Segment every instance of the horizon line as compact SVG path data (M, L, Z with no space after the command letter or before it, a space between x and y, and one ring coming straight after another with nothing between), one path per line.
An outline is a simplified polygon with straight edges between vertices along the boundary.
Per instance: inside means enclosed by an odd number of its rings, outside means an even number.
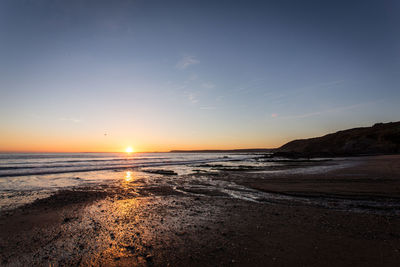
M0 153L6 154L17 153L52 153L56 154L69 153L118 153L127 154L146 153L177 153L173 151L175 151L184 152L182 153L188 152L192 152L211 151L209 152L216 151L222 151L220 152L229 151L251 150L272 150L277 148L245 148L223 149L173 149L166 151L140 151L128 153L124 151L0 151Z

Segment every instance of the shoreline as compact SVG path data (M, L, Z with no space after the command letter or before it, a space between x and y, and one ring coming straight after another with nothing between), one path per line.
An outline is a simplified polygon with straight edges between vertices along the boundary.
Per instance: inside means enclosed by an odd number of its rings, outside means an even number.
M330 198L341 192L345 199L370 198L372 194L380 194L383 205L388 198L400 198L400 156L376 156L362 159L360 163L349 167L317 174L288 173L271 175L249 171L224 171L214 174L194 174L191 179L196 181L193 187L187 187L187 179L176 185L184 191L180 192L167 184L147 185L139 180L94 189L88 188L60 191L54 195L17 209L0 213L0 265L57 265L158 266L162 265L187 266L237 265L242 266L281 265L334 266L352 265L357 266L396 266L400 260L400 219L398 206L392 215L341 210L334 207L322 207L294 201L258 202L229 197L222 191L207 190L201 177L211 175L216 184L221 183L236 184L240 186L234 194L247 188L266 193L271 192L282 194L309 194L301 197L312 198L319 194Z

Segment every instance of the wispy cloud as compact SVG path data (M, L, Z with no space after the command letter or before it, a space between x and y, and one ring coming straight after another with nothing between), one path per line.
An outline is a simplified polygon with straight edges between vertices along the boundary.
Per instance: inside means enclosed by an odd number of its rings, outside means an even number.
M30 116L28 117L35 119L40 119L41 118L38 114L34 113L32 113L28 115Z
M287 102L289 102L293 99L300 97L305 94L310 93L317 90L318 92L324 90L329 90L333 88L338 88L345 84L346 80L336 80L332 81L324 82L302 87L288 89L278 92L272 90L268 90L264 92L263 96L271 103L280 104Z
M81 123L82 121L81 119L75 118L59 118L60 121L67 121L75 123Z
M312 85L296 88L289 90L287 91L293 94L295 93L299 94L300 93L304 93L305 91L322 90L330 89L335 87L339 87L345 84L346 81L344 80L335 80L333 81L323 82Z
M257 89L264 88L265 86L265 82L268 80L265 78L261 78L257 79L254 79L247 82L243 84L235 90L238 92L246 92Z
M277 113L273 113L272 112L271 117L274 118L278 117L278 114Z
M216 108L217 107L209 106L203 106L205 107L200 107L201 110L215 110Z
M194 65L200 63L200 61L193 56L185 56L176 64L176 68L181 69L185 69L192 65Z
M188 96L187 95L189 101L193 104L197 103L198 101L197 97L196 96L194 93L189 93Z
M366 103L362 103L346 106L340 106L328 109L312 112L301 114L282 116L279 117L282 119L301 119L315 116L324 115L332 113L336 113L348 110L356 109L365 106L375 103L376 102L364 102Z
M215 88L215 84L208 82L204 83L202 85L203 88L211 89Z
M191 73L188 79L188 81L194 81L198 79L198 75L196 73L192 73L192 75Z

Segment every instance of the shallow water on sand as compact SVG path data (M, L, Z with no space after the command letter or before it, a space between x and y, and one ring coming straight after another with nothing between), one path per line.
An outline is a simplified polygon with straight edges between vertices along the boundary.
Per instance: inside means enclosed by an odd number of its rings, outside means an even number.
M220 160L224 161L229 160L239 160L251 157L249 154L241 153L134 153L130 154L126 153L37 153L33 154L19 153L0 153L0 178L5 177L69 173L89 171L112 170L122 169L136 167L142 167L176 165L217 161Z
M348 167L357 164L356 160L342 159L319 159L312 161L300 160L296 161L274 160L264 158L258 154L232 154L226 155L214 154L210 156L181 154L163 158L163 162L127 166L104 170L101 166L92 171L79 171L58 173L0 177L0 210L8 210L49 196L62 189L72 189L77 190L91 188L91 190L123 190L133 196L173 194L178 194L216 198L230 198L261 203L277 203L288 202L303 205L312 205L336 209L360 212L391 213L400 211L400 203L396 200L374 201L376 200L345 199L330 197L307 197L265 192L261 191L238 184L229 177L229 173L249 173L264 175L271 177L289 174L317 174ZM57 157L50 163L61 161ZM152 155L153 161L156 156ZM145 158L150 158L148 154ZM84 157L84 161L89 159ZM17 164L16 160L12 164Z
M180 175L192 173L196 168L199 172L202 167L193 167L197 164L203 164L217 161L221 162L246 160L255 157L252 155L239 153L235 154L226 153L136 153L132 154L120 153L65 153L50 154L44 153L28 154L22 153L20 154L0 154L0 210L12 208L16 206L29 203L38 198L44 198L61 189L81 187L95 187L99 185L112 183L124 179L125 173L122 171L136 171L138 176L148 179L152 177L161 177L148 171L161 169L172 171Z

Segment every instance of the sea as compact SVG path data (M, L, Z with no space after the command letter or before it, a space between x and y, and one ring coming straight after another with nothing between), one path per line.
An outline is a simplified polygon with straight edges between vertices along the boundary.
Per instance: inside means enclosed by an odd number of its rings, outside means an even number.
M348 211L399 214L400 210L400 204L398 200L387 200L383 201L356 199L343 199L332 197L309 198L259 191L235 182L235 176L229 174L221 179L219 175L221 170L230 170L237 174L250 172L261 180L267 177L278 180L282 174L321 174L335 169L348 167L357 164L360 160L356 158L316 159L311 162L299 160L296 164L293 160L278 158L267 158L264 154L252 153L104 153L0 153L0 212L11 210L50 196L61 190L112 190L116 188L121 188L139 196L143 190L157 196L158 189L167 188L178 193L192 196L213 197L221 197L263 203L289 202L304 205L311 205ZM298 165L294 169L293 164Z
M127 172L132 176L132 171L162 169L172 170L180 175L190 173L195 169L199 169L196 164L215 162L236 162L254 158L254 154L240 153L0 153L0 210L12 208L31 202L39 198L47 197L56 191L61 189L100 185L126 179Z

